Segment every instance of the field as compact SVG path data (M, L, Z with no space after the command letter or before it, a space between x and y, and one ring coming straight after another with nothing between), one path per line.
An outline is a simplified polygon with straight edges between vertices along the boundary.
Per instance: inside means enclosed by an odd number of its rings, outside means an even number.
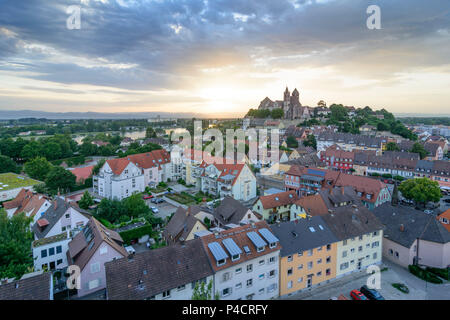
M40 183L39 181L22 176L17 174L11 173L3 173L5 174L0 174L0 191L5 191L15 189L21 187L25 187L33 185Z

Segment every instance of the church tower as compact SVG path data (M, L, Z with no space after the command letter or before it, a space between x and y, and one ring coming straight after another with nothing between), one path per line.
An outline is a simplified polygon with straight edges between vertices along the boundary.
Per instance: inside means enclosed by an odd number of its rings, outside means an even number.
M284 101L285 103L290 101L290 93L288 89L288 87L286 87L286 89L284 93Z

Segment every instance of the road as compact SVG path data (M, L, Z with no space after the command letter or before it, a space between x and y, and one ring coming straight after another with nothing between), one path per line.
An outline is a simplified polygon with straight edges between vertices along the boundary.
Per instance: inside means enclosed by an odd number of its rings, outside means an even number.
M166 201L162 203L159 204L151 203L151 199L146 200L146 202L151 209L151 207L155 207L160 211L157 213L155 213L155 216L164 219L168 216L169 216L177 210L177 207L173 206L173 205L166 202Z

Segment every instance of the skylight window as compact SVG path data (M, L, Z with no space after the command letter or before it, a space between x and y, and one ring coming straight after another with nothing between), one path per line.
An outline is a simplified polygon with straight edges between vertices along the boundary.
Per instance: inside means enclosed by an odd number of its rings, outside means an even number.
M309 227L309 229L311 232L315 232L315 229L313 227Z

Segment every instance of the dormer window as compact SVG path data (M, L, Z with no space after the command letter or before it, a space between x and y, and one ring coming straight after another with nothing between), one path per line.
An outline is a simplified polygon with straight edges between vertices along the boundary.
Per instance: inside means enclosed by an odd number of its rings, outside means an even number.
M277 245L275 241L274 243L270 243L269 246L270 249L272 249L276 247Z
M258 247L257 250L257 252L260 252L264 251L264 247Z
M226 259L222 259L217 261L217 266L221 266L225 264L226 263Z
M236 254L238 255L234 255L231 257L232 261L234 261L239 260L240 256L240 254Z

